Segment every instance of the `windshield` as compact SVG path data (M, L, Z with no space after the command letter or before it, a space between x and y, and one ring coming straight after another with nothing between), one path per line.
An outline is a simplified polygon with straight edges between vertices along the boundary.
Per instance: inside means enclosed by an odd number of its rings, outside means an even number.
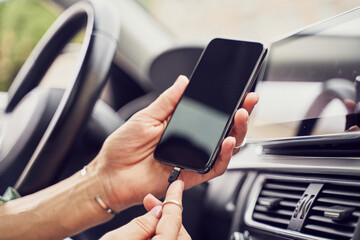
M260 41L267 43L280 36L294 30L351 9L357 7L360 1L356 0L303 0L299 1L289 0L181 0L136 0L151 14L175 36L180 40L193 41L207 41L215 37L224 37L247 40Z

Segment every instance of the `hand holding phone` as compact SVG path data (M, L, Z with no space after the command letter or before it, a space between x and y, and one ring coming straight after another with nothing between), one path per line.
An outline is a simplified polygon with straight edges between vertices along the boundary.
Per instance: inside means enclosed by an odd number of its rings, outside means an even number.
M222 141L227 135L232 125L233 118L236 111L240 106L246 94L251 88L254 81L255 81L258 70L266 54L266 50L261 43L240 41L225 39L214 39L209 44L203 53L190 79L190 82L177 106L157 147L154 154L155 158L159 161L169 165L200 173L205 173L209 171L213 165L218 155Z

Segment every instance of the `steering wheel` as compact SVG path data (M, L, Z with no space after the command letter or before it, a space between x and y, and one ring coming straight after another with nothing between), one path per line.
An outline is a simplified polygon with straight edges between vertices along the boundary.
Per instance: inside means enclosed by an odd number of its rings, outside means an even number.
M321 114L325 108L331 101L335 99L339 99L343 103L345 107L345 100L349 100L356 101L356 90L353 83L349 80L340 78L334 78L328 80L324 82L323 87L323 91L318 95L310 106L304 118L301 122L298 128L297 136L306 136L311 135Z
M7 186L14 186L23 195L29 194L52 184L57 171L63 162L65 155L91 114L95 104L106 82L116 50L120 27L120 22L112 8L103 1L80 2L65 10L44 35L20 70L9 89L7 106L2 114L0 112L0 131L0 191L4 191ZM42 78L57 56L67 43L82 29L86 29L78 61L75 75L68 87L63 92L56 89L48 89L38 86Z

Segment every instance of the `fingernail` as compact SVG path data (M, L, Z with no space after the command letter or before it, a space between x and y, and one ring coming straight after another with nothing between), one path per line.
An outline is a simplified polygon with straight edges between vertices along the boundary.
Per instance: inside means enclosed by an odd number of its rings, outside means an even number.
M232 136L228 137L230 138L234 145L235 147L236 143L236 138Z
M176 79L174 83L174 84L177 83L182 76L183 75L179 75Z
M185 78L187 81L187 77L184 75L179 75L175 82L173 83L176 84L180 82L180 79L183 79L184 82Z
M160 205L158 205L154 207L150 210L149 214L150 214L155 217L159 219L161 218L162 210L162 206Z
M180 75L179 74L178 79L181 78L186 78L186 76L184 75Z
M247 110L243 108L242 108L240 109L239 110L239 111L243 111L246 116L245 119L246 122L248 122L249 114Z
M258 97L258 93L254 92L249 92L248 94L253 96Z

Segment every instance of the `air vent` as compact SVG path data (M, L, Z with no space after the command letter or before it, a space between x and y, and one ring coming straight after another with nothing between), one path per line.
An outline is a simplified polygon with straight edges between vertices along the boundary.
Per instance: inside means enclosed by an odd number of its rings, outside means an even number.
M353 235L360 216L360 186L348 185L341 185L330 183L324 184L324 186L317 199L310 210L307 220L304 225L303 232L307 234L316 236L328 239L345 240L353 239Z
M266 224L271 226L280 228L287 229L294 211L297 203L300 199L307 188L309 184L304 182L298 182L290 180L282 179L266 179L264 184L261 190L253 212L252 217L255 221Z
M277 175L264 174L259 176L255 182L250 196L249 205L245 215L245 221L248 226L268 231L275 232L291 239L332 240L360 240L360 181L355 180L353 181L345 180L345 181L322 178L310 177L293 177Z

